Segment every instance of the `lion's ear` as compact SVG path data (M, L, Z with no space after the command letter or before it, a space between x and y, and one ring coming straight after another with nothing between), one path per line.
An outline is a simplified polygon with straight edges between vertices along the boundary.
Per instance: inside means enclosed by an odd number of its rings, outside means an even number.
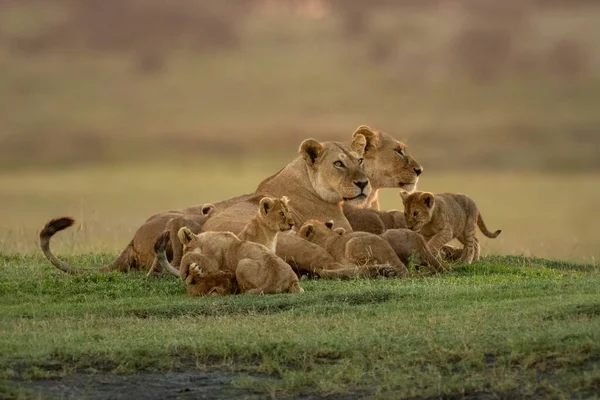
M309 239L313 236L314 232L314 227L312 224L308 223L302 226L299 231L299 235L304 238L308 240Z
M379 146L379 135L376 131L365 125L362 125L357 128L353 134L353 139L360 135L364 136L366 143L364 147L364 153L365 153Z
M325 226L329 229L333 229L334 223L334 221L332 220L328 220L330 221L325 222Z
M435 199L433 194L431 193L426 193L428 192L421 194L421 200L427 207L431 209L434 205L435 203Z
M364 135L362 134L355 134L354 136L353 134L353 139L351 145L352 149L361 156L363 156L365 152L365 149L367 145L367 141Z
M345 234L346 232L346 230L342 227L338 227L334 229L334 232L340 235L340 236Z
M319 142L313 139L305 139L300 146L299 152L300 152L307 163L312 166L316 161L316 160L323 151L323 145Z
M202 206L201 213L206 216L207 216L213 212L214 212L215 208L216 207L212 204L206 204Z
M180 241L183 245L187 245L195 239L195 235L194 234L190 229L186 227L182 227L178 232L178 237Z
M273 198L268 197L264 197L260 200L259 207L260 214L267 215L269 211L273 208L275 201Z

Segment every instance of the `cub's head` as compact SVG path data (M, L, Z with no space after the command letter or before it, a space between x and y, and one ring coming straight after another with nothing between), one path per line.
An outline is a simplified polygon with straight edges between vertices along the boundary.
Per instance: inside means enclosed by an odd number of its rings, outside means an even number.
M374 188L400 188L409 191L415 190L420 175L423 171L421 165L408 153L406 145L383 132L376 131L364 125L357 128L353 135L352 147L357 147L364 142L364 168Z
M318 220L309 220L304 223L298 232L299 236L315 244L323 245L328 238L345 234L345 229L341 227L335 229L334 226L333 221L328 221L324 223Z
M367 175L363 169L363 155L367 140L363 137L356 140L352 145L336 142L319 142L313 139L306 139L301 145L299 151L306 164L311 185L319 197L330 203L338 203L345 201L356 206L363 205L371 191L371 186Z
M233 274L216 268L200 254L194 253L189 253L182 258L181 269L181 276L185 283L189 296L221 296L230 294L235 292L235 278Z
M407 227L414 231L418 231L431 220L435 206L435 199L434 194L428 192L418 191L411 193L401 190L400 195L402 198L404 206L404 214Z
M280 198L264 197L260 200L259 207L259 219L270 228L277 231L290 231L294 226L294 221L289 206L288 207L289 199L285 196Z

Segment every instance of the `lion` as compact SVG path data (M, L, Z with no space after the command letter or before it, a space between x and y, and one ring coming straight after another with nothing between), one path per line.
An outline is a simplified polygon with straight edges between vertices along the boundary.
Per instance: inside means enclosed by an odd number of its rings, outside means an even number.
M246 225L242 231L238 236L240 240L253 242L261 244L275 252L278 233L290 231L294 226L294 221L289 206L289 200L286 195L280 198L264 197L260 200L258 210L256 214Z
M215 207L211 204L192 207L178 211L170 211L152 215L136 232L132 240L113 262L97 270L99 272L119 271L124 272L134 269L146 269L155 270L157 263L154 251L154 244L161 232L184 222L194 231L199 232L203 225L213 214ZM40 242L41 248L47 259L56 267L66 273L75 274L90 272L89 269L74 267L58 259L50 250L50 240L54 234L73 225L75 221L72 217L61 217L49 221L40 232ZM176 255L181 253L181 243L170 241L167 244L167 255L170 260Z
M360 208L344 205L343 211L351 226L353 231L358 231L367 232L380 235L389 229L406 229L406 224L404 214L402 211L395 210L387 211L381 211L371 208Z
M476 235L476 226L478 226L482 233L489 238L496 238L502 231L498 230L493 233L489 232L484 222L480 212L474 201L466 195L451 193L434 194L429 192L417 191L410 193L401 190L400 194L404 204L406 222L409 229L420 233L427 239L430 249L435 253L439 253L444 245L453 239L457 239L464 245L460 260L470 264L474 259L478 260L480 256L480 247Z
M345 228L341 227L334 228L333 221L322 222L317 220L309 220L298 230L298 235L313 243L320 245L324 248L339 262L343 264L360 265L366 266L375 265L390 265L398 271L398 275L404 277L408 276L408 270L387 241L376 235L365 232L346 232Z
M407 265L409 264L411 256L416 256L415 265L427 265L431 267L437 272L444 272L445 269L441 262L434 255L429 248L426 241L422 235L408 229L389 229L379 235L390 244L396 254L403 263Z
M184 254L179 272L168 262L164 245L166 241L167 232L160 236L155 247L158 261L164 270L182 278L186 284L189 295L225 294L232 293L234 287L238 288L241 293L258 294L293 293L299 293L303 292L297 276L290 266L266 247L257 243L241 240L234 234L230 232L205 232L197 235L184 226L178 233L179 238L184 246Z

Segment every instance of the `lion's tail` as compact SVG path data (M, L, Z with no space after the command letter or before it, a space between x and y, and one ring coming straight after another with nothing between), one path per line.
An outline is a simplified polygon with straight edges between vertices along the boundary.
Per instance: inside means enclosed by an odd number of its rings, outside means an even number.
M486 236L490 238L496 238L501 232L501 230L498 230L493 233L490 232L487 228L483 220L481 213L479 213L478 216L477 220L477 224L482 233Z
M130 268L132 242L128 245L118 258L114 260L111 264L105 266L96 271L83 268L74 267L65 262L58 259L52 252L50 248L50 240L54 234L67 228L73 225L75 221L72 217L63 217L50 220L43 228L40 234L40 245L43 252L47 259L56 267L64 272L75 275L78 274L92 272L107 272L115 270L126 271Z
M157 238L154 248L156 256L158 263L163 270L170 273L176 277L180 277L180 271L173 267L168 260L166 252L166 248L168 243L170 239L170 231L166 230Z

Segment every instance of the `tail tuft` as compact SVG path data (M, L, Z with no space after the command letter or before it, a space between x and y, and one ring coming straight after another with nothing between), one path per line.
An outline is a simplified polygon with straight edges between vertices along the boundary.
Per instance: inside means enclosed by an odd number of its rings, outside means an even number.
M158 237L156 241L154 246L155 254L157 254L165 251L168 243L170 239L170 232L168 231L163 231Z
M62 217L60 218L56 218L51 220L45 225L40 233L40 239L48 238L52 236L56 233L69 227L73 225L75 221L73 217Z

